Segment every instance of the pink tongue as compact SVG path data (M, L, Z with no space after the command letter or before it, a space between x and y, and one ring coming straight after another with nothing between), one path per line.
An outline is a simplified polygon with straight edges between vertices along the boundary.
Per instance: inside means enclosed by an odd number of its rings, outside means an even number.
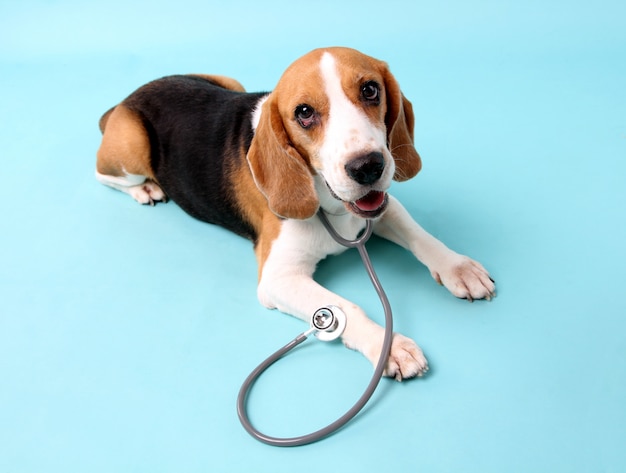
M371 191L365 196L359 200L355 201L355 205L361 210L366 211L371 211L376 210L383 204L385 196L384 192L376 191Z

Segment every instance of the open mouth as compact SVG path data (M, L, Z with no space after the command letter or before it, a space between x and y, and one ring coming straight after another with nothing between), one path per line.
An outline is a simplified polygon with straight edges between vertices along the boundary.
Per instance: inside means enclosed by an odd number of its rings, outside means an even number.
M344 202L344 204L348 210L364 218L374 218L382 214L386 208L388 203L388 197L385 192L377 191L371 191L363 197L353 202Z
M326 181L326 185L333 197L344 204L345 208L352 213L364 218L375 218L381 215L385 211L388 204L388 195L386 192L373 190L354 202L347 202L340 198L333 190Z

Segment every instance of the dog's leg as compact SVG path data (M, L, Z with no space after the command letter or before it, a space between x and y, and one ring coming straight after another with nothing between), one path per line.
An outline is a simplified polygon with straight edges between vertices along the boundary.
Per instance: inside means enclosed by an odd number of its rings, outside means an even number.
M457 297L467 299L471 301L475 299L490 299L495 296L495 284L486 269L479 263L467 257L452 251L418 225L398 200L390 197L389 206L382 218L376 223L375 230L376 234L396 243L412 252L416 258L428 267L433 277L438 283L443 285L453 294Z
M157 201L166 201L167 197L156 181L152 172L150 161L150 148L149 139L140 118L132 111L128 109L122 104L115 107L104 115L100 123L103 134L102 142L97 154L96 179L100 182L111 187L129 194L139 203L152 205Z
M154 205L155 202L163 202L167 201L167 197L160 187L154 182L141 175L126 174L125 176L121 177L102 174L96 171L96 179L103 184L126 193L130 195L133 199L142 204Z
M347 347L362 352L374 366L378 362L384 338L384 329L367 317L363 310L355 304L326 289L313 280L312 276L318 262L326 253L320 256L311 242L288 238L282 233L278 240L274 242L272 249L262 269L258 290L258 295L262 304L269 308L274 308L297 317L308 322L315 311L324 305L336 305L344 311L347 317L347 324L342 340ZM394 334L390 357L385 370L385 375L399 380L423 375L428 369L428 364L421 350L414 341L399 334ZM320 238L330 238L327 234Z

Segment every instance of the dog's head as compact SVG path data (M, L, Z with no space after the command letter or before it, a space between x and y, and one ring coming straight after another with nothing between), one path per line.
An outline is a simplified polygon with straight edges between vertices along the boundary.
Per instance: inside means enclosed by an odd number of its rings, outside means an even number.
M257 186L266 197L273 212L282 217L304 219L313 216L320 207L343 206L352 213L365 218L373 218L383 214L387 204L387 192L392 180L403 181L415 176L421 168L421 160L413 144L414 117L411 104L404 96L385 63L348 48L331 48L312 51L295 62L286 70L275 89L267 98L257 113L258 122L248 155L249 164Z

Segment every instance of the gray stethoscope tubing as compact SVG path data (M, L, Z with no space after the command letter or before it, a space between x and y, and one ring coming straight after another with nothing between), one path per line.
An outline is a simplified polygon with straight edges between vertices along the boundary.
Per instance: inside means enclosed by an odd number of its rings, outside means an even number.
M371 235L373 225L371 220L367 220L365 231L354 240L346 240L339 235L331 225L323 211L319 209L318 216L330 234L338 243L350 248L357 248L367 272L383 306L385 317L385 332L380 356L372 377L364 392L356 402L344 415L325 427L312 433L295 437L285 438L271 437L257 430L251 423L247 415L246 402L249 390L260 375L270 366L291 350L306 340L309 335L313 330L308 330L299 335L260 364L246 379L240 389L237 401L237 411L240 421L247 432L256 439L269 445L287 447L309 444L319 440L335 432L356 416L369 400L380 382L389 356L393 335L393 328L392 313L389 301L379 281L365 247L365 243Z

